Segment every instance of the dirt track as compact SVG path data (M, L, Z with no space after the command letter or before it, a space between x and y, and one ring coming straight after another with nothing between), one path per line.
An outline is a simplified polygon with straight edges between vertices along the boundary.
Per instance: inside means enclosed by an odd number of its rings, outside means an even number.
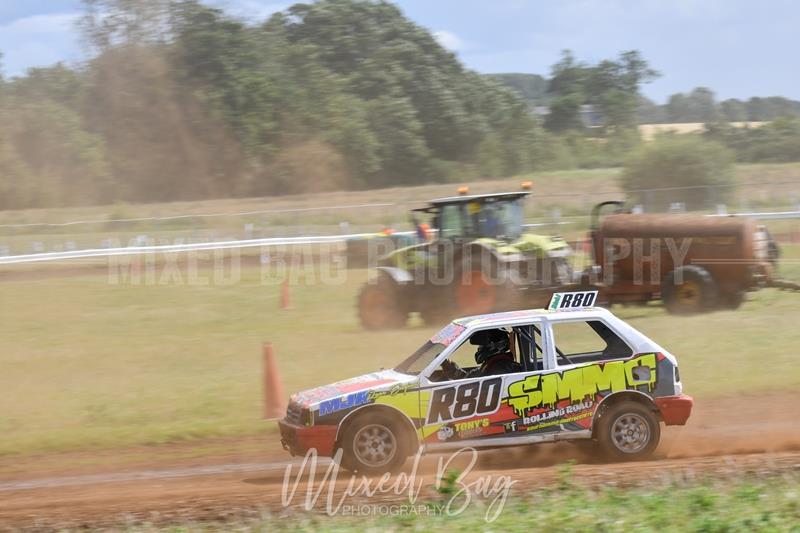
M77 455L37 458L29 463L10 459L0 461L0 528L105 525L142 521L161 523L243 516L265 510L284 512L281 496L288 456L260 449L258 440L243 440L239 446L226 454L215 454L183 459L172 450L150 449L151 460L124 465L98 457L97 465L75 467ZM515 481L511 495L559 481L559 463L572 459L577 463L573 468L573 481L585 485L661 483L704 476L733 477L800 470L800 432L795 413L800 392L732 398L698 403L687 427L666 428L655 461L613 465L596 463L569 444L551 445L483 453L466 482L490 475L494 480L504 475ZM419 497L421 502L432 498L438 456L424 458L418 473L423 486ZM367 498L362 496L347 498L346 503L371 505L389 501L407 501L407 491L398 496L392 491ZM290 507L299 508L305 499L306 479L302 480ZM338 499L348 480L341 474L335 490ZM326 487L314 509L325 513ZM318 480L324 473L324 468L319 469Z

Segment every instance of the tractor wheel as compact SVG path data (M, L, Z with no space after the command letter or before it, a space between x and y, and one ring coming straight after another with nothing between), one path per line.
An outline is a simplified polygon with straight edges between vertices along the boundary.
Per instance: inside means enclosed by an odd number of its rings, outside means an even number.
M429 326L434 326L438 327L443 326L448 323L456 317L456 311L450 298L446 295L438 296L434 294L427 297L421 304L419 312L424 323Z
M459 316L479 315L493 312L499 305L504 284L493 278L500 273L496 265L482 265L480 261L465 259L456 271L456 277L454 281L454 300L456 309Z
M675 269L667 274L661 282L661 297L668 311L673 314L687 315L700 313L712 310L716 306L718 297L718 288L711 274L704 268L694 265L686 265Z
M358 297L358 313L361 324L366 329L376 330L380 329L401 328L406 325L408 313L403 304L402 288L386 274L381 273L375 282L369 282L362 287Z

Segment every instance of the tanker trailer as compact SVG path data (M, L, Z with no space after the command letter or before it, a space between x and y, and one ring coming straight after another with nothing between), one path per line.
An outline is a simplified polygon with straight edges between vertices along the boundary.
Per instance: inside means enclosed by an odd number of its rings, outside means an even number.
M584 281L598 285L607 303L643 303L660 298L669 312L677 314L692 314L723 308L734 309L740 306L746 293L770 284L774 266L769 253L770 235L752 219L741 217L711 217L693 214L638 214L625 211L623 202L603 202L592 209L590 238L594 262L591 272L584 272ZM601 213L606 206L615 206L614 212L601 217Z

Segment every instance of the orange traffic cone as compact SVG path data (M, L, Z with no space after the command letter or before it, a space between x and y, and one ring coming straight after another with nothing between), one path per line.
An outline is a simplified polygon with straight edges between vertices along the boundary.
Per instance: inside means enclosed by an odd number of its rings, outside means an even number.
M291 298L291 294L289 282L289 276L287 275L283 282L281 287L280 300L280 308L285 310L292 308Z
M264 419L277 419L282 417L286 409L286 405L283 385L279 373L271 342L265 342L262 347L263 359L263 377L264 399Z

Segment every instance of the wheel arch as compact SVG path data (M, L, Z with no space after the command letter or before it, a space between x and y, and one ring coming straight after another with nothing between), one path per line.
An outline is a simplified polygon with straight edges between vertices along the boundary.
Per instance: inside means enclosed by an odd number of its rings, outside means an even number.
M384 266L380 266L375 269L380 274L382 273L388 275L397 285L408 283L414 279L412 274L407 270L398 267Z
M640 391L634 390L626 390L610 394L602 399L595 410L592 420L592 437L594 437L599 426L598 421L610 407L621 402L630 401L643 405L654 412L656 417L660 422L661 418L660 412L652 397Z
M400 420L400 424L403 429L409 450L411 454L415 453L420 444L417 431L410 417L397 408L392 406L381 404L370 404L359 407L347 414L339 423L336 434L334 444L334 451L341 447L341 440L347 428L359 418L359 417L375 413L384 414L394 419Z

